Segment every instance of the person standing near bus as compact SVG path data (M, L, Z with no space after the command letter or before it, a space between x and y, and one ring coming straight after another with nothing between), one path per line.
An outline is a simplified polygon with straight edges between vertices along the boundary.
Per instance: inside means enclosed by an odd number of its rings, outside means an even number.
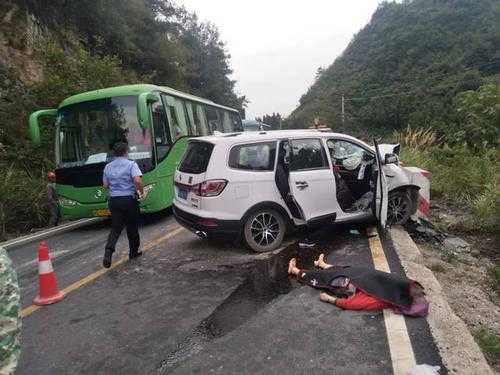
M112 259L112 255L115 250L116 243L124 227L126 227L127 235L129 243L129 259L135 259L143 254L139 251L140 239L138 224L140 212L138 198L142 197L144 193L142 181L142 174L140 169L136 162L128 159L128 144L123 142L117 142L113 148L115 159L105 166L103 177L103 184L104 188L109 189L109 207L111 214L111 230L106 244L103 262L103 266L108 269L111 265Z
M58 199L55 182L57 177L53 171L49 171L47 174L48 181L47 186L47 206L50 215L49 219L49 223L48 223L50 227L56 226L58 225L60 214L59 216L58 202L57 204Z

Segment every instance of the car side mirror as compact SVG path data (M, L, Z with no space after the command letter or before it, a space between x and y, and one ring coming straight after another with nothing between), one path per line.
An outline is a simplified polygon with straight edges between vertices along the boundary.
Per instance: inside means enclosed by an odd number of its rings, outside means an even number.
M158 102L160 99L155 94L151 93L143 93L138 96L137 107L137 112L140 125L143 129L149 128L151 124L150 123L150 117L148 105L151 103Z
M385 164L397 164L399 161L399 159L397 155L395 154L386 154L385 157Z

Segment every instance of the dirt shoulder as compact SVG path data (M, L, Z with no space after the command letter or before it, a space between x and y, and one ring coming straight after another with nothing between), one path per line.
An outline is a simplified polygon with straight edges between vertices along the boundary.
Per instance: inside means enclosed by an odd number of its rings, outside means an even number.
M494 269L498 270L500 253L497 245L498 237L493 234L483 233L475 233L460 231L458 223L462 220L465 214L456 208L440 203L434 207L431 222L420 226L414 226L407 228L412 238L417 244L422 254L424 265L432 271L442 287L443 294L456 315L462 319L478 344L481 348L488 362L496 372L500 374L500 294L498 282L494 275Z

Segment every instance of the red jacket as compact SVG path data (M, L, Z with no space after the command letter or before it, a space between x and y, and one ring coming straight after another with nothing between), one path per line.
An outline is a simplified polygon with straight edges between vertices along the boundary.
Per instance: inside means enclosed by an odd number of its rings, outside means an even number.
M392 306L388 303L369 295L358 289L357 289L354 295L348 298L339 298L335 300L335 305L343 309L350 310L356 310L379 311Z

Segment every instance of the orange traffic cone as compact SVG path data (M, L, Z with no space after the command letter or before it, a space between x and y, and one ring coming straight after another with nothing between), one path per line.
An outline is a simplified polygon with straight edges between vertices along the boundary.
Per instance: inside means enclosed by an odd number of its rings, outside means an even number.
M35 297L34 302L35 305L46 305L55 303L63 299L65 296L64 292L58 290L56 278L49 255L49 250L47 244L43 241L39 243L38 252L39 283L39 294Z

